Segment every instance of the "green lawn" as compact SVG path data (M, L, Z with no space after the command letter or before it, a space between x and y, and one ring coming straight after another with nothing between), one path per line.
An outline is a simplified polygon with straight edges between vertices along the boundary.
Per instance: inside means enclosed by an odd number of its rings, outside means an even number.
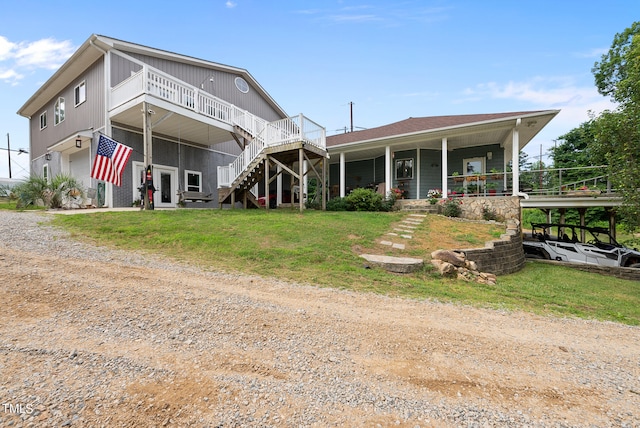
M355 250L375 247L375 241L391 229L392 223L399 221L406 213L327 212L307 211L303 214L287 210L177 210L163 211L106 212L82 215L56 216L54 223L67 229L78 239L89 240L120 248L156 252L211 269L258 274L322 286L413 298L455 302L484 307L518 309L543 314L610 320L633 325L640 325L640 282L623 280L541 263L528 262L525 269L515 274L499 277L497 286L487 286L441 278L427 265L423 271L407 275L391 274L378 269L367 269ZM422 227L429 228L428 217Z

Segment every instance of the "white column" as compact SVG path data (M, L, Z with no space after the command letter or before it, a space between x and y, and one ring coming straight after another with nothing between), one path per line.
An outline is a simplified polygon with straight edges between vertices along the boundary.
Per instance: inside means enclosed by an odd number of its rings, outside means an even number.
M340 196L341 198L345 197L345 181L346 183L345 176L345 155L342 151L340 154Z
M391 192L392 171L391 167L392 163L391 154L391 150L390 146L386 146L385 149L385 195L387 195Z
M442 197L445 198L448 196L448 142L446 137L442 137L442 145L441 164L442 168L441 172L442 186Z
M516 124L513 130L512 139L512 195L516 196L516 195L520 193L519 184L519 130L518 128L521 122L520 118L516 119Z
M415 150L417 151L416 164L416 178L417 176L416 184L417 182L416 189L416 199L424 199L421 195L421 189L420 185L421 179L420 169L421 171L420 152L420 147Z

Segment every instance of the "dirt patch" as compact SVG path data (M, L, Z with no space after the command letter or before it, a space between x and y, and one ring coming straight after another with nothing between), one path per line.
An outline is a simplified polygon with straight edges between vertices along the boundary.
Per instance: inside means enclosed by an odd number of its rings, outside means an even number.
M35 426L376 426L515 426L639 426L640 374L640 329L609 323L549 318L520 313L509 313L288 284L266 278L226 275L165 263L143 267L116 260L73 259L3 248L0 257L0 292L4 299L0 315L1 402L27 406L28 412L0 411L0 425L31 423ZM429 242L445 245L440 237L429 237ZM428 237L429 223L422 225Z

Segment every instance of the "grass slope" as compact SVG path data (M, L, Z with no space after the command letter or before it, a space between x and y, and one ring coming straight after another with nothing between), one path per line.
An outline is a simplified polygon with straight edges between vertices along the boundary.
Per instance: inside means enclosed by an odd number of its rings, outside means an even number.
M640 283L578 271L569 268L531 262L519 273L499 277L498 286L487 286L442 278L435 274L428 264L423 271L407 275L392 274L378 269L367 269L358 254L362 252L386 253L390 249L375 243L405 217L406 213L329 212L307 211L303 214L287 210L177 210L173 211L157 211L107 212L83 215L56 216L55 223L67 229L77 238L120 248L156 252L206 268L263 275L323 286L422 299L433 299L487 307L615 321L633 325L640 325ZM502 226L464 222L439 216L428 216L403 251L393 251L397 255L429 258L429 252L439 248L468 248L483 245L486 240L497 238L503 231Z

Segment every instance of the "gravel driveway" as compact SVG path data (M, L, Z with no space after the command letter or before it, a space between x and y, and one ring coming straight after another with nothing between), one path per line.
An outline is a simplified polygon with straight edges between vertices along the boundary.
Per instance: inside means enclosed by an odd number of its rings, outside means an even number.
M469 427L499 426L568 427L640 427L640 329L606 322L563 319L364 294L292 284L271 279L208 271L162 259L85 245L68 239L65 234L46 225L51 214L0 212L0 292L3 300L0 315L0 426L27 427L75 426L314 427L336 426Z

